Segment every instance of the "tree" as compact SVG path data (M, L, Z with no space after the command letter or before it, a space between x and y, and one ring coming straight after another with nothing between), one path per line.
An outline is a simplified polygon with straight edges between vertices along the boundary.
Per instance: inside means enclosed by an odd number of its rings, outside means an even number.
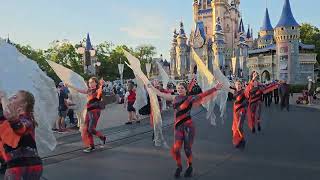
M65 40L63 41L54 41L49 48L45 51L45 55L47 59L53 61L66 67L81 75L83 75L84 74L83 69L83 65L81 55L77 53L75 46L69 42Z
M150 45L142 45L138 46L135 50L133 54L141 61L141 66L143 67L141 67L144 72L145 74L146 72L146 68L145 64L148 62L150 62L152 58L156 53L156 48L154 46Z
M307 23L303 23L300 30L301 32L301 38L302 42L306 44L310 44L315 45L315 53L317 53L317 61L319 65L320 63L320 31L317 27Z

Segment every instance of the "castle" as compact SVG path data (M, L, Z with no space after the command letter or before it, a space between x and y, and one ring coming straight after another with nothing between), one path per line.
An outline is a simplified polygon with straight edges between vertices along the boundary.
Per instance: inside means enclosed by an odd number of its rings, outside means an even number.
M240 0L210 0L194 0L193 7L193 15L194 27L191 32L189 41L184 29L183 23L181 21L179 31L174 31L172 43L172 47L170 51L171 61L171 67L170 69L172 77L182 78L191 73L194 65L191 55L191 47L200 56L211 72L213 68L213 64L218 65L225 75L233 75L248 80L250 75L253 71L257 71L261 76L262 81L281 79L286 80L291 84L298 84L305 83L308 76L314 76L314 65L316 62L315 45L306 45L300 42L300 26L294 18L291 9L289 0L285 0L281 16L278 24L273 28L270 21L268 9L266 9L264 20L257 39L253 39L253 32L249 25L245 32L244 23L240 13Z

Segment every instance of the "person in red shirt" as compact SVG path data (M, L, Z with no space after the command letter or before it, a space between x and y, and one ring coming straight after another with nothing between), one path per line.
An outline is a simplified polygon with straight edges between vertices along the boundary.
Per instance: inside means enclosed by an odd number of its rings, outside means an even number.
M83 94L87 94L87 99L88 99L86 107L87 111L85 119L85 124L83 129L82 130L82 139L85 146L84 152L88 153L94 150L95 150L93 135L97 136L102 142L102 144L105 144L107 138L101 132L96 130L96 127L98 123L101 113L101 109L103 109L101 102L102 102L102 97L103 93L102 89L104 82L102 79L99 84L97 77L93 77L89 79L88 84L88 89L82 90L83 89L78 89L68 84L66 84L66 86L79 92Z
M139 123L141 122L137 119L136 112L135 108L133 106L135 102L136 98L136 94L134 86L135 85L131 82L129 82L127 86L128 88L128 90L125 95L125 101L124 106L126 106L128 113L128 122L124 123L127 125L132 124L132 123L135 119L137 123Z

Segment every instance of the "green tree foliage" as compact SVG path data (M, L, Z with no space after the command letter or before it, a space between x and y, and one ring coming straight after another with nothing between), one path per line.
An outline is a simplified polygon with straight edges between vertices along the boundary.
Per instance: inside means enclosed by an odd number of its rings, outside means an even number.
M53 42L52 42L49 48L45 51L45 55L47 59L62 65L82 75L83 75L83 67L81 55L77 53L76 49L74 45L67 41L55 41Z
M320 31L317 27L307 23L303 23L301 26L301 39L303 43L307 44L311 44L316 46L315 53L317 53L317 60L319 65L320 63Z
M61 41L54 41L50 43L50 47L46 50L36 50L28 45L26 46L18 44L15 45L20 52L25 55L29 58L37 62L40 68L48 74L48 76L55 80L56 84L60 81L59 79L51 68L45 60L50 60L62 65L68 68L81 75L84 79L88 79L90 77L83 73L83 60L81 55L77 53L77 48L81 46L81 44L76 44L74 45L66 40ZM98 70L98 74L106 80L112 80L121 79L118 70L118 65L120 62L124 65L127 60L122 49L124 49L131 53L138 58L141 59L142 69L145 69L145 63L156 54L156 48L150 45L143 45L138 47L134 49L125 45L115 46L111 43L107 42L102 42L95 47L97 51L96 55L101 64ZM129 67L125 65L124 70L123 79L131 79L135 77L132 71Z

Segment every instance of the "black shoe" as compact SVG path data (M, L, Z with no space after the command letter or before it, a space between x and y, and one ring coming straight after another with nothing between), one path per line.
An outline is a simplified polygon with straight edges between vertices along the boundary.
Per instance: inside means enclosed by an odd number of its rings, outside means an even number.
M95 147L93 146L90 147L85 149L84 148L83 152L88 153L89 153L95 150Z
M255 128L255 127L253 127L252 132L254 135L256 131Z
M136 123L140 124L140 120L137 120Z
M175 178L179 178L182 171L182 168L180 167L179 166L176 170L175 174L174 175Z
M184 177L192 177L192 174L193 170L192 166L189 166L185 172Z
M261 130L261 126L259 122L258 124L258 130L260 133Z
M131 125L133 123L131 122L126 122L125 124L127 125Z

